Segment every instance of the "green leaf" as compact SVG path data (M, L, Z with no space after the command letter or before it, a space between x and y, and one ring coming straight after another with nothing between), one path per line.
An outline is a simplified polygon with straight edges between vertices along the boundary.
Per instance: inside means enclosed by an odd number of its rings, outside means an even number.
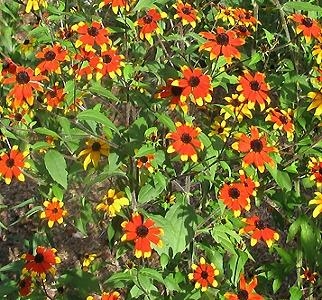
M58 138L60 136L57 133L49 129L43 127L39 127L34 129L35 132L40 134L54 137Z
M296 286L292 286L294 287L291 287L289 291L290 293L290 300L301 300L303 296L303 294L301 290Z
M67 187L67 176L68 174L66 170L66 162L64 157L62 154L55 150L50 150L45 154L44 159L45 165L47 170L54 181L58 183L66 189Z
M312 4L307 2L303 2L297 1L298 2L289 1L284 4L284 9L293 10L293 9L296 10L313 11L322 12L322 7L315 5Z
M109 90L101 85L100 82L93 82L88 90L92 93L114 101L118 101L119 99Z
M165 283L164 282L163 278L159 271L149 268L143 268L139 270L139 273L150 278L155 280L161 283Z
M157 1L155 0L139 0L135 7L133 8L133 12L134 12L144 9L149 9L153 7L154 6L153 4Z
M156 113L156 116L159 121L168 128L172 131L175 131L176 129L176 127L174 123L170 117L165 114L162 114Z

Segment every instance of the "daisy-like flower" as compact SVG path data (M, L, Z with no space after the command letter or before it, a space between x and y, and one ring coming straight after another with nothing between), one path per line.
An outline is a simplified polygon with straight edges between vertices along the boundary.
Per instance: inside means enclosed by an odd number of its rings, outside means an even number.
M57 44L53 46L47 46L45 47L39 52L35 55L38 59L42 59L42 62L38 64L35 70L35 75L37 75L41 73L48 73L46 72L52 73L61 74L61 63L65 61L69 61L70 59L68 55L68 51L62 48L62 46L58 44Z
M11 149L9 153L4 152L0 154L0 174L4 179L6 184L10 184L12 180L13 177L17 178L20 181L24 181L25 177L23 173L22 172L22 168L28 168L30 167L29 163L25 161L26 156L29 154L29 151L20 152L17 145L14 145Z
M198 158L197 153L197 149L203 150L204 146L202 142L199 139L199 135L202 130L198 127L194 128L190 123L183 124L177 121L176 126L177 127L175 132L168 133L166 137L172 139L173 141L168 148L167 151L169 153L177 152L179 154L182 161L187 161L189 157L193 162L196 162Z
M108 36L109 32L108 29L104 28L102 24L94 20L90 25L83 23L85 22L80 22L72 26L72 30L77 32L80 35L75 44L76 48L84 45L85 52L94 51L93 45L96 45L100 47L102 51L106 51L107 45L111 45L111 41Z
M8 108L6 111L6 115L3 116L11 121L10 124L10 126L15 126L25 124L29 124L32 120L34 116L34 114L32 110L24 108L19 108L15 110L13 109Z
M322 157L319 157L317 160L315 157L311 157L309 163L308 162L308 166L310 169L310 173L312 174L310 177L310 179L315 181L318 188L321 188L322 186Z
M33 38L27 38L23 40L24 41L20 43L19 47L20 51L26 55L30 53L31 53L34 48L35 42L36 40Z
M252 164L262 173L264 172L266 163L274 167L274 162L272 158L268 154L272 152L277 152L278 150L274 147L268 146L266 137L259 133L258 128L252 125L250 130L251 136L249 137L243 133L236 135L238 141L232 144L232 148L242 153L247 153L243 158L243 167L247 167L247 166Z
M226 300L264 300L264 298L260 295L256 293L255 288L257 285L257 280L256 276L247 283L243 274L241 274L240 277L239 289L237 293L236 294L232 293L227 293L224 295Z
M313 213L313 217L316 218L322 211L322 193L318 192L315 192L315 198L309 201L309 205L317 205L314 210Z
M19 293L20 296L25 297L31 294L33 286L32 277L30 276L25 276L20 279L18 283Z
M292 141L294 137L294 130L295 130L292 117L293 113L291 109L288 109L287 111L279 109L280 108L269 108L267 111L268 114L264 121L269 121L274 123L273 128L275 130L279 129L285 131L287 135L288 141Z
M181 69L184 78L182 79L174 80L171 85L183 88L183 90L180 97L181 101L185 101L190 96L192 101L198 105L198 106L202 106L205 102L211 102L212 98L211 93L212 89L211 82L211 78L209 75L205 75L200 68L191 69L187 66L183 66Z
M36 90L42 92L43 90L42 84L38 81L44 80L48 80L48 78L42 75L34 76L33 69L20 66L16 68L16 74L10 77L3 80L3 84L15 84L13 88L9 92L7 98L13 98L13 103L12 103L14 110L22 106L27 102L30 106L33 105L34 99L33 90Z
M100 10L103 6L111 5L112 9L115 14L117 14L118 10L122 10L121 11L125 8L126 11L129 11L130 7L128 1L129 0L103 0L99 5Z
M16 74L16 70L17 66L9 57L7 57L2 60L1 61L1 69L0 82L2 79L2 77L7 76L9 74Z
M47 200L43 202L44 210L40 215L40 218L49 220L48 221L48 227L51 229L56 221L59 225L63 223L63 218L67 213L67 211L63 208L64 204L63 202L55 197L50 201Z
M305 16L301 14L292 14L294 15L288 17L297 23L296 32L298 34L302 34L304 37L307 43L310 43L312 37L317 39L321 37L321 28L316 20L313 19Z
M64 89L58 87L58 82L54 87L45 94L45 98L44 101L47 105L47 109L48 111L52 111L55 108L60 107L64 100L65 94Z
M88 77L87 78L87 80L91 80L93 77L94 72L96 72L97 68L97 66L101 61L100 57L94 52L92 51L86 51L82 48L80 48L80 52L75 55L75 60L79 62L73 66L73 68L76 74L76 79L79 80L84 76Z
M115 217L116 213L120 212L123 206L128 206L129 204L129 199L125 197L125 193L120 191L116 193L115 189L109 189L106 193L102 199L103 202L97 205L96 208L99 211L103 211L107 213L110 217Z
M137 167L140 169L144 168L148 170L151 174L152 172L153 174L154 168L151 163L151 162L155 157L155 155L153 154L147 154L149 155L142 156L137 158Z
M209 136L212 136L217 135L225 142L230 133L231 129L232 128L227 126L227 122L224 120L219 119L221 118L216 118L212 124L211 125L211 130L209 134Z
M252 28L253 30L257 29L254 27L260 22L253 16L253 12L249 10L247 10L243 8L238 8L234 10L234 14L235 18L236 19L238 24L246 26Z
M45 8L47 8L48 4L47 5L47 0L27 0L26 8L25 11L26 13L30 13L32 9L35 11L39 10L41 6Z
M246 176L244 171L243 170L239 170L240 178L241 183L245 186L246 191L249 197L252 196L256 196L256 188L260 186L259 182L255 181L251 178Z
M117 49L113 46L111 49L101 52L101 57L103 61L99 63L96 67L97 67L97 70L96 79L99 80L104 76L108 74L112 79L116 77L116 74L120 76L122 73L120 67L124 66L124 62L121 60L124 60L124 56L117 53Z
M194 29L196 26L196 22L199 21L200 21L200 19L197 15L197 10L193 8L191 4L186 3L184 4L181 0L177 0L177 3L172 6L176 9L176 13L174 16L175 19L180 18L182 22L183 26L184 25L190 24Z
M93 296L89 296L85 299L88 300L117 300L121 299L120 296L120 294L116 291L112 292L103 292L103 293L100 298L95 297L95 299Z
M251 112L248 106L244 96L241 94L232 94L232 96L230 97L225 97L224 100L229 103L220 109L220 114L224 114L224 119L226 120L230 118L231 117L237 118L238 122L242 121L244 117L250 118L251 119L253 117Z
M125 241L134 241L135 245L135 256L138 258L142 257L147 258L151 256L152 251L151 244L155 244L159 247L161 247L163 243L159 236L163 234L163 229L156 227L154 221L150 219L143 220L143 216L138 213L132 213L132 221L124 221L121 225L125 233L120 240Z
M84 256L83 262L82 263L82 267L84 268L88 268L93 261L97 258L97 254L94 253L90 254L86 253Z
M313 284L315 284L318 278L319 277L317 272L312 272L307 266L306 268L302 267L302 271L303 271L301 275L299 276L303 279L304 279L309 282Z
M312 99L312 102L307 109L309 111L313 109L315 109L315 113L314 114L315 116L319 116L322 115L322 89L316 92L309 92L307 96Z
M201 288L201 291L206 291L210 286L214 287L218 287L218 283L214 277L219 275L219 271L216 268L213 263L210 264L206 263L205 258L201 257L198 265L196 264L192 264L191 269L192 267L193 273L189 273L188 276L189 280L194 281L195 283L195 288L197 289Z
M23 255L22 257L25 261L25 265L22 273L29 273L33 276L39 276L43 279L45 279L48 273L55 274L56 270L55 265L61 262L60 258L56 254L57 250L53 248L47 248L39 245L36 249L36 253L37 254L33 255L29 253Z
M229 209L233 211L235 217L239 217L241 213L242 209L243 210L249 211L251 207L250 202L249 196L250 196L246 189L244 184L242 183L238 183L234 182L236 183L229 183L231 184L226 183L222 186L219 192L219 198Z
M240 24L235 27L235 32L236 32L238 37L240 37L244 39L252 35L252 34L245 25Z
M162 19L167 17L167 14L164 12L159 12L157 9L153 8L146 12L145 16L141 18L133 24L140 27L140 31L139 36L143 41L144 37L151 45L153 43L152 36L152 34L156 33L159 34L161 33L161 28L159 27L157 22L161 20Z
M241 228L239 232L241 234L250 234L251 240L251 246L253 246L257 244L260 240L262 240L266 243L268 247L271 247L274 241L278 241L279 239L279 234L275 231L272 229L267 227L267 224L263 221L257 216L253 216L251 217L245 218L242 220L245 224L245 227Z
M210 52L210 61L220 56L224 56L227 63L231 63L232 58L240 59L240 53L237 48L245 43L245 39L238 38L236 32L232 30L226 30L222 27L218 27L215 34L210 32L201 32L200 35L208 40L200 46L199 50L205 50Z
M236 20L235 15L234 13L235 9L231 7L226 7L220 6L217 15L215 16L215 20L222 20L223 22L227 22L231 25L235 25Z
M87 147L79 153L78 157L80 157L86 155L83 165L84 166L84 170L87 170L88 165L92 162L92 163L96 169L98 167L98 163L101 157L101 155L106 156L108 156L109 152L109 147L107 143L103 140L97 139L92 139L92 138L86 141L86 143Z
M262 112L265 107L265 102L270 105L270 99L268 95L269 85L265 81L265 77L264 73L256 72L253 77L248 71L244 71L244 75L239 77L239 84L237 87L237 91L240 92L248 103L248 108L252 110L257 102L260 106Z
M315 57L317 64L321 65L322 61L322 37L319 38L319 42L316 46L315 44L312 51L312 55Z

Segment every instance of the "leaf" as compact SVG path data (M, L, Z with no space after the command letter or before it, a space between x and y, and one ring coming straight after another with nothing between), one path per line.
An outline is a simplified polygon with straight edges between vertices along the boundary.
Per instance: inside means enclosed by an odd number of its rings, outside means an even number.
M169 129L172 131L175 131L176 129L176 127L174 123L170 117L164 114L162 114L156 113L156 116L159 121Z
M62 154L55 150L50 150L45 154L44 159L45 165L47 170L54 181L58 183L66 189L67 187L67 176L68 174L66 170L66 163L65 159Z
M57 133L49 129L42 127L38 127L40 128L36 128L33 130L37 133L44 135L46 135L58 138L60 136Z
M301 300L303 296L303 294L301 290L296 286L292 286L294 287L291 287L289 291L290 293L290 300Z
M118 101L119 100L111 91L104 87L98 82L93 82L90 87L89 90L91 93L96 94L105 98L110 99L114 101Z
M135 7L133 8L133 12L134 12L144 9L149 9L153 7L154 6L153 4L157 1L155 0L139 0Z
M313 11L322 12L322 7L315 5L312 4L307 2L302 2L296 1L298 2L289 1L284 4L284 9L287 9L292 10L292 9L296 10Z
M139 274L140 274L144 275L161 283L165 283L164 282L162 275L156 270L149 268L143 268L139 270Z

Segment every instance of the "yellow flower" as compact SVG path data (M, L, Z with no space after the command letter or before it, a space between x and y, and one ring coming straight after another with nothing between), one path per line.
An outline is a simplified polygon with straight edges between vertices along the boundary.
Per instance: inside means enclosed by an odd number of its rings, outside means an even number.
M209 136L218 135L224 142L226 141L228 136L231 129L231 127L227 127L227 124L225 120L222 120L218 118L217 119L216 118L211 126L211 133L210 131Z
M78 157L80 157L86 155L83 165L85 170L87 169L88 165L92 162L95 168L98 166L98 163L101 157L101 155L106 156L108 156L109 151L109 147L107 143L105 141L97 139L92 139L92 138L87 141L86 142L87 147L79 153Z
M125 196L124 192L120 192L116 193L115 189L109 189L103 198L103 202L97 205L96 209L100 211L101 210L105 211L110 217L113 217L117 215L115 214L120 212L122 207L125 206L129 205L129 199L125 197Z
M315 45L313 48L312 55L315 56L316 56L316 60L317 64L321 65L320 64L322 63L322 38L319 39L319 44Z
M47 0L28 0L27 3L26 7L25 12L28 13L33 9L35 11L39 10L39 6L44 6L42 7L46 8L48 4L47 5Z
M229 103L221 109L220 114L224 114L224 119L226 120L230 118L231 117L237 118L238 122L241 122L245 116L251 119L252 118L252 114L243 95L239 94L232 94L232 96L231 97L227 97L223 98Z
M97 256L97 255L93 253L94 254L87 254L87 252L84 256L84 261L83 259L82 266L84 267L88 267Z
M321 91L317 91L319 92L309 92L307 96L312 99L312 103L309 106L307 110L310 111L310 110L315 108L316 109L314 115L319 116L322 114L322 95Z
M313 217L316 218L322 211L322 193L318 192L315 192L316 197L313 199L309 201L309 205L315 204L317 205L313 212Z

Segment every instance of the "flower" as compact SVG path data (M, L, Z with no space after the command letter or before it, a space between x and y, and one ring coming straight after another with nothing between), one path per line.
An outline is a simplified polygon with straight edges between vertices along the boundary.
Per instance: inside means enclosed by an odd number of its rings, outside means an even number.
M252 110L257 102L260 106L262 112L265 107L265 102L270 105L270 99L268 95L269 85L265 81L265 77L264 73L256 72L253 77L248 71L244 71L244 75L239 77L239 84L237 87L237 91L241 92L244 97L248 103L248 108Z
M301 14L294 14L288 17L297 23L298 23L297 27L296 28L296 33L299 34L301 33L304 37L307 43L310 43L312 37L316 38L317 39L322 36L321 35L321 29L317 21Z
M97 205L96 208L99 212L101 210L106 212L110 217L113 217L117 215L115 214L120 212L122 207L124 206L128 206L129 204L129 199L125 197L125 193L123 192L118 192L116 193L115 189L109 189L104 196L102 200L103 202Z
M217 15L215 16L215 20L220 20L220 18L223 22L227 22L231 24L229 25L234 25L236 21L235 19L234 12L236 10L231 7L226 7L220 6Z
M20 152L17 145L14 145L11 149L9 153L4 152L0 154L0 173L4 178L6 184L10 184L13 177L17 178L20 182L25 180L24 174L23 174L21 169L24 168L29 168L30 166L28 162L25 162L25 158L29 153L28 151Z
M31 13L29 12L33 9L35 11L39 10L41 5L42 6L45 8L47 8L48 4L47 5L47 0L27 0L27 2L25 12L27 13Z
M259 23L261 23L253 16L253 12L249 10L247 10L243 8L238 8L234 10L234 16L238 24L243 25L247 27L251 27L254 31L255 30L255 26Z
M241 183L243 184L249 197L252 196L256 196L256 188L260 186L259 182L255 181L251 178L246 176L244 171L243 170L239 170L240 178Z
M75 44L76 48L78 48L83 45L86 52L93 51L95 52L93 46L96 45L100 46L101 50L104 51L106 50L107 44L111 45L111 41L108 36L109 32L106 28L104 28L102 24L96 21L93 21L90 25L86 24L83 22L79 22L79 23L72 26L72 30L77 32L80 35Z
M198 158L196 150L200 149L203 150L204 146L202 142L199 139L199 135L202 130L198 127L194 128L190 123L183 124L177 121L176 126L177 127L175 132L168 133L166 137L172 139L173 141L168 148L167 151L169 153L177 152L179 154L182 161L187 161L189 157L193 162L196 162Z
M310 179L315 181L318 188L321 188L322 186L322 157L320 157L317 159L313 157L311 157L309 163L308 162L308 166L310 169L310 173L312 174L310 177Z
M39 52L35 55L38 59L43 59L43 61L37 65L36 69L35 70L35 75L48 72L51 73L61 74L61 63L65 61L69 61L68 51L62 48L62 46L58 44L57 44L53 46L47 46L45 47Z
M319 39L319 44L313 46L312 55L315 56L315 57L317 64L321 65L322 61L322 37L320 38Z
M187 66L183 66L181 69L184 78L182 79L174 80L171 85L183 88L183 90L180 97L181 101L186 101L187 97L192 97L192 101L198 104L198 106L202 106L204 102L211 102L212 99L210 91L212 91L211 81L211 77L209 75L205 75L200 68L191 69Z
M322 113L322 90L320 90L316 92L309 92L307 96L312 99L312 102L307 109L309 111L314 108L316 109L314 115L316 116L320 116Z
M10 126L14 126L18 125L27 124L31 123L32 119L34 116L33 110L27 109L22 107L17 109L16 110L8 108L7 110L7 114L3 116L11 121L10 123Z
M43 203L44 208L45 206L45 210L40 214L40 218L49 220L48 221L48 227L51 229L56 221L59 225L63 223L63 218L67 213L67 211L63 209L64 203L55 197L50 201L45 200Z
M152 249L151 248L151 243L161 247L163 243L159 236L163 234L163 229L156 227L155 228L155 224L153 220L148 218L144 221L142 215L136 212L132 214L132 221L124 221L121 225L125 233L120 240L125 241L129 241L133 240L135 244L135 256L138 258L142 257L147 258L151 256Z
M277 148L268 146L266 136L264 136L258 132L258 128L252 125L250 130L251 136L249 137L243 133L237 134L236 136L238 140L237 142L233 143L232 148L238 151L243 153L247 153L243 158L243 167L248 167L246 166L253 164L262 174L265 169L265 163L266 163L272 166L274 165L274 161L268 154L272 152L277 152Z
M33 285L32 278L29 276L25 276L27 277L22 277L19 281L18 285L19 289L19 295L23 297L30 295L32 291Z
M75 55L75 60L80 62L72 66L75 71L77 80L80 80L82 76L87 76L87 80L91 80L93 76L93 74L97 69L97 65L101 62L100 58L95 52L91 51L85 51L85 49L81 48L80 47L80 52Z
M104 0L99 4L99 8L101 8L107 5L111 4L113 12L116 14L119 11L117 10L122 10L124 7L128 12L130 8L130 7L128 3L128 0Z
M103 293L99 299L101 300L116 300L121 299L120 296L121 295L117 292L116 291L112 292L108 292L110 293L103 292ZM89 296L85 299L88 300L97 300L98 298L95 297L95 299L93 296Z
M228 127L226 121L216 117L212 125L211 126L211 131L209 134L209 136L217 135L225 142L230 133L231 129L231 127Z
M86 268L89 267L90 264L97 258L97 254L93 253L94 254L90 254L86 253L84 256L84 259L82 263L82 266Z
M5 76L9 74L15 74L17 66L8 56L1 61L1 72L0 81L2 80L2 76Z
M267 224L263 221L257 216L251 216L253 217L244 218L242 221L244 222L246 226L239 231L240 234L244 234L247 233L251 235L251 246L252 246L256 245L258 241L262 240L266 243L268 247L271 247L274 241L278 241L279 239L279 234L275 231L267 227Z
M240 59L240 53L237 48L245 43L245 39L238 38L236 32L232 30L226 30L220 26L216 30L216 34L209 32L201 32L200 35L208 40L200 46L199 50L205 50L210 52L210 61L223 55L227 63L231 63L232 58Z
M241 216L240 215L242 210L244 209L247 211L249 211L251 207L250 202L249 196L250 196L246 189L245 185L242 183L233 182L235 183L229 183L231 184L226 183L222 186L219 192L219 198L227 207L233 211L235 217Z
M32 38L26 38L26 40L25 38L21 44L20 42L19 49L20 47L20 52L25 54L26 55L32 52L34 48L36 39Z
M224 114L224 119L226 120L230 118L231 117L237 118L238 122L241 122L245 116L251 119L253 117L251 112L248 106L244 96L241 94L232 94L232 96L230 97L225 97L224 99L229 103L220 109L220 114Z
M264 299L261 295L257 294L255 290L254 290L257 285L257 280L256 276L247 283L243 274L241 274L240 277L239 290L237 294L229 293L224 294L226 300L264 300Z
M50 111L52 111L54 107L55 108L60 106L64 100L65 94L64 89L58 87L58 83L56 83L54 87L46 93L45 97L44 102L47 103L47 110Z
M86 143L87 147L79 153L78 157L80 157L86 155L83 165L84 166L84 170L86 170L91 161L95 168L98 167L98 163L101 157L101 155L106 156L108 156L109 151L109 147L107 143L103 140L97 139L90 138L92 139L87 140Z
M143 168L147 169L150 173L153 173L154 169L151 163L151 162L155 157L155 155L153 154L149 154L144 156L138 157L137 162L137 166L139 169Z
M26 262L22 273L26 273L30 272L32 276L39 276L43 279L46 279L46 274L50 272L53 276L56 272L55 265L61 262L60 258L56 256L57 249L51 248L47 248L43 246L37 246L36 251L36 256L29 253L23 255L22 257Z
M184 4L181 0L177 0L177 3L172 5L176 10L176 14L174 15L174 19L181 18L182 24L185 25L190 24L194 29L196 26L196 21L200 21L200 19L197 15L197 11L189 4L188 3Z
M318 192L315 192L315 198L309 201L309 205L317 205L314 210L313 213L313 217L316 218L322 211L322 193Z
M42 92L43 88L39 81L44 80L49 80L46 76L41 75L35 76L33 74L34 72L30 67L26 68L21 66L17 66L15 75L8 78L4 79L3 84L15 84L13 88L8 92L8 98L13 97L13 108L16 109L22 106L27 102L31 106L34 101L33 90L36 90Z
M288 109L287 111L279 109L280 108L269 108L267 111L268 114L264 121L270 121L274 123L273 128L275 130L279 129L285 131L287 135L288 141L292 141L294 137L294 130L295 130L293 122L292 115L293 114L291 109Z
M201 291L206 291L209 285L210 286L217 287L219 283L215 280L215 276L219 275L219 271L216 268L213 263L210 264L206 263L205 258L201 257L198 265L194 264L193 263L191 267L193 271L193 273L189 273L188 276L189 280L191 280L195 282L195 287L196 289L201 288Z
M306 268L302 267L303 272L300 276L300 277L313 284L315 284L318 278L319 277L317 272L312 272L307 266Z

